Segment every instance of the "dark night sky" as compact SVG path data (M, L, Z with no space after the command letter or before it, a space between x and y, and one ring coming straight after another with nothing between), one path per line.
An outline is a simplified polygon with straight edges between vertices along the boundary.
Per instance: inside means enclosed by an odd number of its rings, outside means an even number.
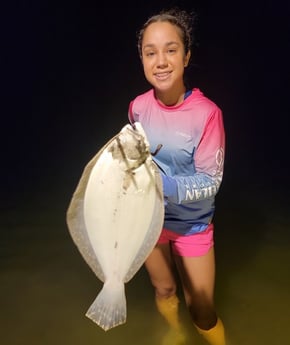
M1 204L11 206L23 200L55 190L57 195L64 195L65 200L70 198L84 166L96 151L127 122L127 108L130 100L148 88L137 53L135 33L147 17L165 6L176 4L188 10L196 9L199 14L197 36L199 43L194 52L194 63L189 72L193 86L198 86L223 109L227 138L227 149L225 179L227 188L237 190L257 185L263 189L268 188L289 189L288 171L289 161L288 143L289 131L289 6L286 1L162 1L119 2L121 9L115 8L111 2L99 4L95 1L37 1L33 0L6 5L2 12L3 50L1 58L4 68L2 114L2 148L3 152Z

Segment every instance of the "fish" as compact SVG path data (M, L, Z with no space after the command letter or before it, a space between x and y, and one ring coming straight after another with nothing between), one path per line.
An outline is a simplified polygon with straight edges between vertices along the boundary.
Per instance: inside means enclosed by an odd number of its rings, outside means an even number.
M164 218L164 201L160 171L152 156L149 143L141 123L136 122L132 124L128 123L101 148L86 165L68 206L66 217L67 226L72 239L83 258L97 277L103 284L101 289L87 311L85 315L105 331L126 323L127 319L127 304L125 286L136 274L140 269L156 244L162 230Z

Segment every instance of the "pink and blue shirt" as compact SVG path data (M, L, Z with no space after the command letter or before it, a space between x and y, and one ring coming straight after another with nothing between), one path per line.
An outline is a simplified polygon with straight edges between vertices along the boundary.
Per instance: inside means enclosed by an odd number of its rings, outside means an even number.
M162 143L162 147L153 158L164 174L176 181L176 192L166 200L164 226L165 228L183 235L193 234L205 230L212 221L215 208L215 197L221 184L223 175L225 144L225 136L222 113L221 109L212 101L206 97L199 89L195 88L189 96L180 104L176 106L165 106L155 98L153 88L131 100L129 108L129 119L131 123L138 121L142 124L150 144L151 152L154 152L158 145Z

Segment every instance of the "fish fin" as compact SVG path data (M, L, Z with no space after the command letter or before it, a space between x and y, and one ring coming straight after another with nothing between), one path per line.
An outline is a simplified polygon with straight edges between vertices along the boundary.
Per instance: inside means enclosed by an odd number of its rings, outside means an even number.
M120 282L119 281L116 285L115 281L109 283L105 282L102 289L86 313L86 316L106 331L112 328L125 323L126 319L127 312L126 303L125 288L124 283Z

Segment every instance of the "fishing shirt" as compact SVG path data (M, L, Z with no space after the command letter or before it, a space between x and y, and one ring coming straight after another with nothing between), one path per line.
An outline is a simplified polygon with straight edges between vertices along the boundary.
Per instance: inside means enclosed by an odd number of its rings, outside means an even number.
M223 175L225 144L225 136L222 113L221 109L212 101L206 97L198 88L194 88L191 94L180 104L176 106L166 106L156 99L153 88L130 101L128 118L132 124L136 121L140 122L149 141L151 153L155 151L159 144L163 145L153 159L163 173L175 180L177 185L176 194L167 199L165 205L164 228L183 235L188 235L204 231L212 221L215 208L215 197L221 184Z

